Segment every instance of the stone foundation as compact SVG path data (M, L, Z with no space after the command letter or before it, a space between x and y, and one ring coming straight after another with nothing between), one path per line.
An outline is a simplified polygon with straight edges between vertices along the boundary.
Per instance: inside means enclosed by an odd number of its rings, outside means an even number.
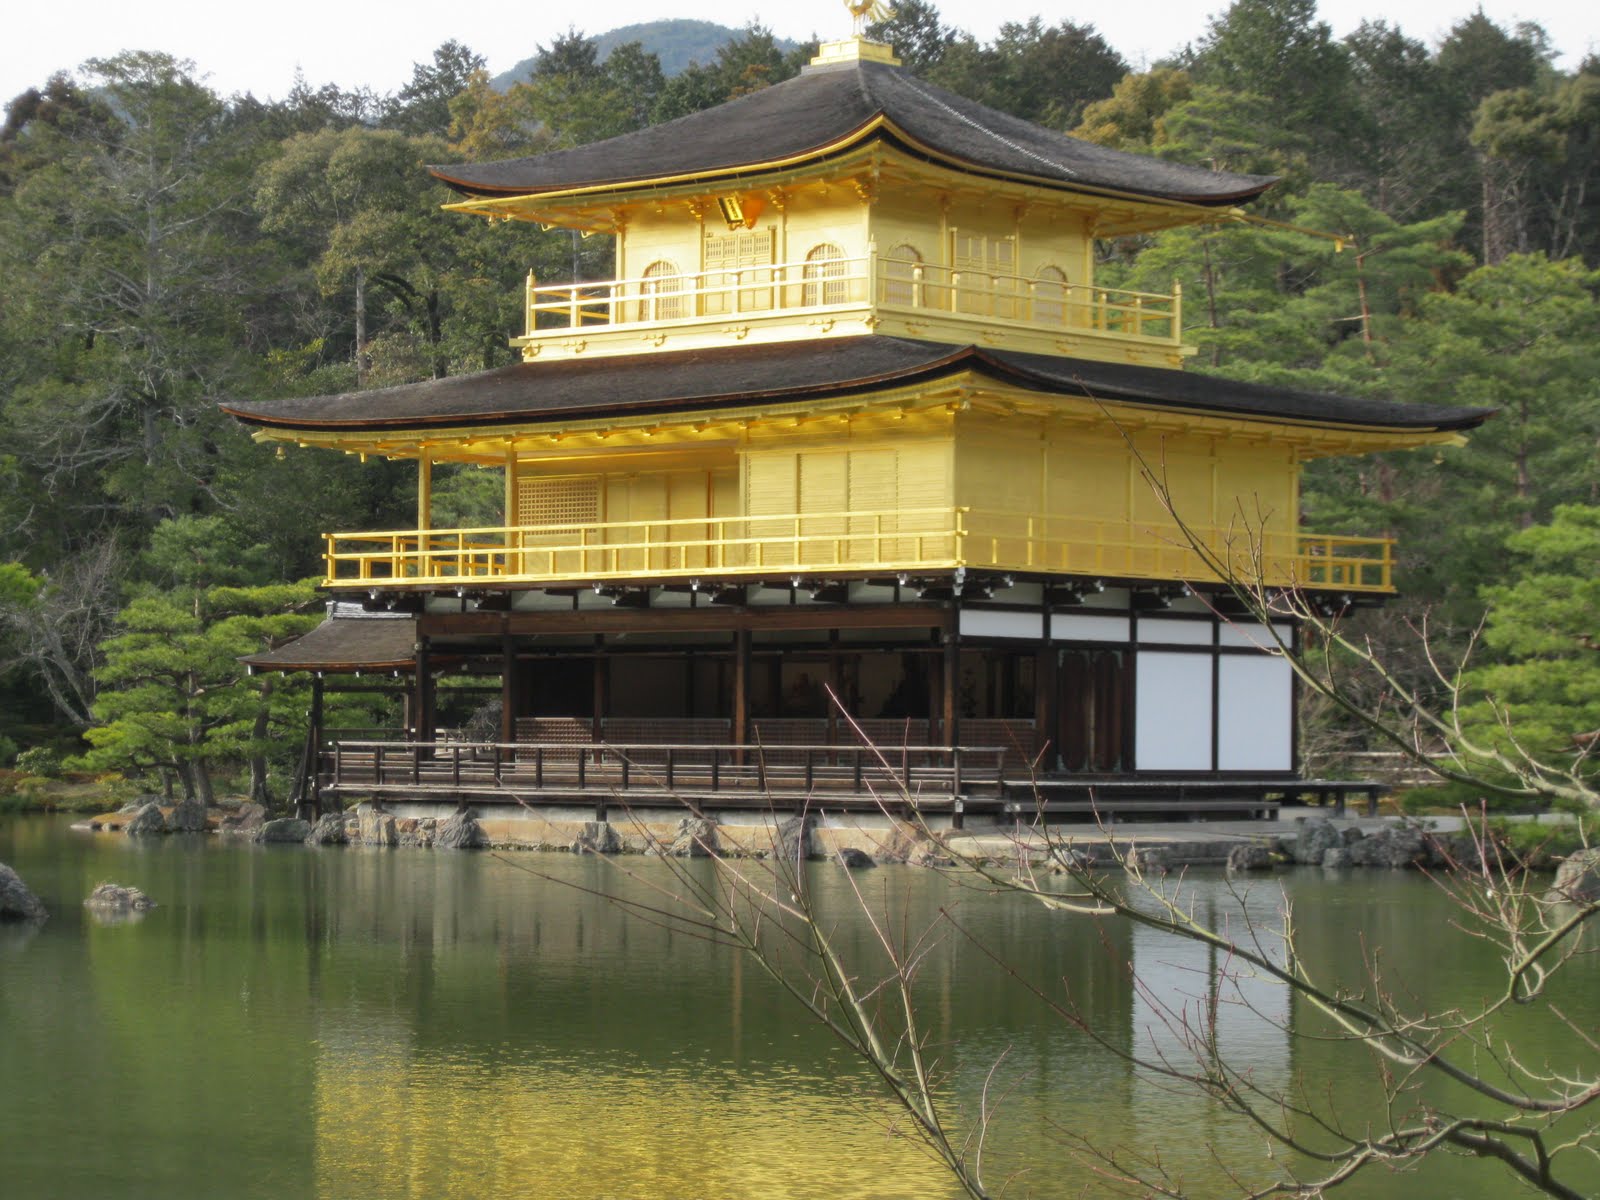
M602 838L592 808L544 806L537 809L472 806L488 848L556 851L612 849L625 853L666 853L680 838L688 813L683 807L613 810L607 823L613 837ZM844 851L861 851L879 862L908 861L928 853L927 839L909 823L873 814L811 814L808 843L809 858L832 858ZM717 852L733 857L772 855L780 841L780 829L794 815L755 811L727 811L713 816ZM357 809L366 825L388 828L391 821L398 834L394 843L375 837L368 844L418 844L405 836L408 828L430 829L455 813L455 805L420 802L388 802L379 809L365 803ZM352 835L351 843L369 839Z

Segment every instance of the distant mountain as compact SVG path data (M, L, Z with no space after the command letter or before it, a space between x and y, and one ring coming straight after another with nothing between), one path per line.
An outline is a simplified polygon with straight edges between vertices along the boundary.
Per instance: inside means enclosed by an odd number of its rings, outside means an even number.
M602 60L616 47L635 41L640 42L645 50L656 53L666 76L676 75L695 62L708 63L714 60L719 48L744 31L709 21L689 19L672 19L628 25L594 37ZM536 59L530 56L491 80L491 86L498 90L505 90L515 82L527 82ZM777 46L786 53L796 48L797 43L777 38Z

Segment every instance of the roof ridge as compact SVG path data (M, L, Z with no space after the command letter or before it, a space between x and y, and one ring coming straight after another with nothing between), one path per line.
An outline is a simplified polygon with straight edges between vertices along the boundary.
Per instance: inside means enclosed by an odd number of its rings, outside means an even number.
M930 85L910 74L902 73L901 82L929 102L961 123L1025 157L1039 162L1075 178L1080 177L1081 172L1057 160L1032 150L988 127L959 110L928 89ZM991 109L986 105L977 105L987 111L1001 111ZM1060 136L1068 137L1072 136L1061 132Z

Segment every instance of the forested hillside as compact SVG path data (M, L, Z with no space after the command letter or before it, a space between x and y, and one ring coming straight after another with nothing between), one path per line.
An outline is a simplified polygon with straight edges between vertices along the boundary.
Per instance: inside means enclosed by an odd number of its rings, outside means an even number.
M399 467L321 453L269 454L217 410L219 400L318 394L473 371L509 362L527 270L548 282L610 274L607 239L450 216L422 164L519 155L601 139L719 103L794 75L813 48L785 51L754 25L703 62L671 76L636 42L600 55L595 42L571 33L540 49L527 80L497 91L474 50L448 42L394 95L301 86L280 102L216 95L201 82L205 66L142 51L52 77L9 102L0 140L0 675L5 698L0 757L37 743L58 744L104 770L164 768L197 790L254 762L256 791L266 788L267 748L301 736L294 681L242 680L233 656L314 623L318 604L309 588L284 585L319 573L322 531L409 527L413 482ZM1436 45L1382 22L1335 40L1309 0L1237 0L1182 54L1137 74L1088 24L1009 24L988 44L945 26L932 4L906 0L879 33L918 74L953 91L1103 144L1223 169L1282 175L1252 220L1102 244L1107 280L1159 292L1182 282L1198 371L1413 402L1498 405L1502 412L1463 449L1318 464L1302 498L1312 528L1399 536L1404 600L1363 618L1399 670L1425 675L1414 625L1426 614L1442 652L1458 648L1493 602L1477 691L1479 720L1497 727L1504 702L1546 754L1570 755L1573 735L1600 727L1600 668L1590 644L1600 617L1600 273L1600 61L1564 74L1539 27L1504 28L1469 10ZM434 496L441 523L493 518L498 495L484 474L440 475Z
M600 60L606 58L613 49L635 42L657 59L664 74L669 77L680 73L692 65L712 62L725 44L739 40L743 36L740 30L711 21L684 19L673 19L631 24L597 35L593 38ZM530 80L538 61L535 56L520 61L508 70L492 78L491 85L500 91ZM776 44L784 53L795 49L794 43L779 38Z

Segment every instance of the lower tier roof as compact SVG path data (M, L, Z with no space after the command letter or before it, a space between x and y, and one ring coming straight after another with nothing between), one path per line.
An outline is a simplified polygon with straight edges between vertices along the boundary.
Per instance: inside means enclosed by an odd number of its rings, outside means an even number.
M932 382L964 372L1045 394L1195 411L1245 419L1294 421L1323 426L1373 428L1415 433L1473 429L1495 411L1487 408L1414 405L1272 387L1175 370L880 336L854 336L785 343L520 363L480 373L336 395L257 402L223 402L222 409L245 423L280 430L392 430L507 425L729 408L757 402L798 402Z

